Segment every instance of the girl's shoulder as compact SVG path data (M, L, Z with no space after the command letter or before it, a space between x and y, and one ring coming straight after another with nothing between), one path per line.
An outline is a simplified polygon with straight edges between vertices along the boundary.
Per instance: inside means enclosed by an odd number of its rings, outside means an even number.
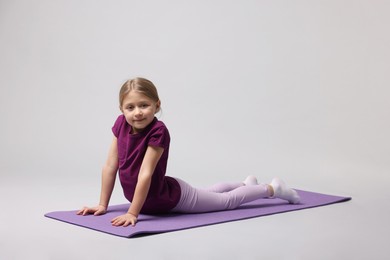
M154 132L158 131L167 132L167 133L169 132L167 127L164 122L159 120L156 117L152 123L151 131Z
M122 114L118 115L118 116L116 120L116 122L124 123L122 122L125 121L125 116Z
M128 131L130 130L124 128L129 128L126 125L127 123L125 118L123 114L120 114L115 121L114 125L112 126L112 130L115 136L118 138L120 134L120 132L124 131Z
M155 118L155 119L150 130L146 134L149 146L150 145L157 146L166 149L169 147L170 139L170 135L168 130L164 122L160 121Z
M125 118L123 114L121 114L118 116L117 117L115 121L114 126L118 126L122 125L125 121Z
M155 118L155 125L156 127L167 128L167 127L164 122L159 120L160 119Z

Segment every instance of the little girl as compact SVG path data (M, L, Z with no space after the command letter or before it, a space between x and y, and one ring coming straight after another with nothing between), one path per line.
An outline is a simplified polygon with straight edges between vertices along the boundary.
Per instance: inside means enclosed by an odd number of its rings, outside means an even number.
M117 119L112 129L114 135L107 159L102 171L102 179L100 199L99 205L94 207L85 207L76 213L80 215L94 214L99 215L106 213L109 202L114 186L116 175L119 169L119 177L125 196L131 203L127 213L114 218L111 222L113 226L135 226L139 213L153 214L173 212L190 213L208 212L234 209L245 203L261 198L278 198L286 200L290 203L299 203L299 197L296 191L287 187L283 181L276 178L269 184L259 184L254 176L248 176L244 181L235 183L224 183L218 184L208 189L196 189L180 179L165 176L169 152L170 136L165 124L157 119L154 115L160 110L161 104L157 90L152 82L143 78L135 78L125 82L120 90L119 97L120 109L122 113Z

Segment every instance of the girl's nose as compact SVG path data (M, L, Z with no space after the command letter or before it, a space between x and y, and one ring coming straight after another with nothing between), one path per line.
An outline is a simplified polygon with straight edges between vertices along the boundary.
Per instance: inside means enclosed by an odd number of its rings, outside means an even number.
M140 108L136 108L136 112L135 110L136 113L134 113L138 116L141 116L142 114L142 110Z

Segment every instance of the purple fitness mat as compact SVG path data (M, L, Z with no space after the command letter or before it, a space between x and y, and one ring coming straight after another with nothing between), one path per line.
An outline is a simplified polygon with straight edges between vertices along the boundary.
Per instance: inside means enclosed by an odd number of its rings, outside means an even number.
M180 230L209 225L226 222L239 220L292 211L308 208L317 207L350 200L350 197L343 197L323 194L299 190L297 190L301 198L301 203L293 205L279 199L260 199L243 205L237 209L233 210L195 214L175 214L153 215L140 215L137 223L135 227L130 226L126 227L115 227L111 225L111 219L119 215L126 213L130 204L125 204L110 206L107 213L101 216L92 216L94 215L82 216L76 215L77 210L69 211L58 211L45 214L45 216L54 219L83 227L92 229L114 235L124 237L133 237L137 235L153 234Z

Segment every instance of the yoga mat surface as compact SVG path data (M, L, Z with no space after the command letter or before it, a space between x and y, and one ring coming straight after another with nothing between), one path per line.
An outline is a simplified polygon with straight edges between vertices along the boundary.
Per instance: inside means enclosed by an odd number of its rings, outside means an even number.
M76 215L77 210L67 211L58 211L45 214L45 216L54 219L83 227L122 237L133 237L137 235L151 234L167 232L192 228L226 222L239 220L298 210L332 204L334 203L347 201L351 199L350 197L343 197L305 191L297 190L301 198L301 203L293 205L279 199L261 199L245 204L234 210L195 214L175 214L153 215L140 215L137 223L135 227L130 226L126 227L115 227L111 225L111 219L119 215L126 213L130 204L125 204L110 206L106 215L96 216L91 215L85 216Z

